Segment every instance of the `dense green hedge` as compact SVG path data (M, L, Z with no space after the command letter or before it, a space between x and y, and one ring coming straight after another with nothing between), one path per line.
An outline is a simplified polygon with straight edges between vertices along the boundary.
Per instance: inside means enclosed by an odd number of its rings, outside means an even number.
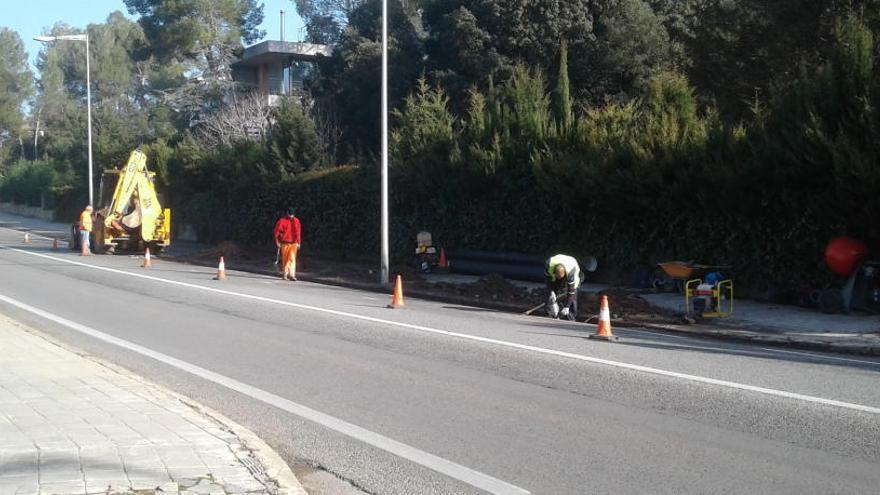
M392 249L398 257L409 256L419 230L428 229L443 246L547 254L558 251L599 257L605 276L625 281L633 268L675 258L732 266L739 283L756 288L787 287L828 282L829 276L822 263L822 249L830 237L847 233L880 246L880 155L880 80L873 62L873 36L856 18L840 23L835 53L827 67L803 77L801 83L763 108L755 106L755 122L747 127L724 126L709 108L699 105L685 78L669 73L654 79L638 102L574 111L566 92L564 64L552 91L541 73L519 68L509 82L471 95L469 112L455 116L443 91L423 83L395 115L391 184ZM287 205L299 206L308 250L372 254L378 252L379 175L373 166L347 167L289 175L265 146L243 145L215 154L183 147L169 166L179 219L199 224L208 238L268 243L272 223Z
M41 161L32 162L21 161L11 166L0 179L0 200L31 206L44 206L48 209L55 208L58 202L66 196L72 188L68 185L72 180L70 172L61 171L52 163Z

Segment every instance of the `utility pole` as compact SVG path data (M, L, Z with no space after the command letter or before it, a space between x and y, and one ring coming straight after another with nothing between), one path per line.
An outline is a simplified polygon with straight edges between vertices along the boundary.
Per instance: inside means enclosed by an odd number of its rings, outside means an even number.
M90 70L89 58L90 59L89 39L88 35L85 35L86 53L86 74L87 96L88 147L88 179L89 205L94 206L94 185L93 164L92 139L91 97Z
M388 115L388 0L382 0L382 102L381 106L382 118L382 134L381 138L382 144L381 171L381 248L380 271L380 282L387 285L390 281L389 266L389 187L388 172L389 164Z

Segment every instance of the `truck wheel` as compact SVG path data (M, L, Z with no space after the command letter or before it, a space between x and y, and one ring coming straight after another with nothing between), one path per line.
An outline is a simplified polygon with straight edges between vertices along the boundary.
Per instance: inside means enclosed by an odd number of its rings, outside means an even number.
M72 225L70 231L70 237L68 243L69 250L76 251L80 249L79 243L78 228L78 225Z
M104 219L101 215L97 215L93 231L91 237L91 242L92 252L96 254L102 254L106 253L106 249L104 235Z

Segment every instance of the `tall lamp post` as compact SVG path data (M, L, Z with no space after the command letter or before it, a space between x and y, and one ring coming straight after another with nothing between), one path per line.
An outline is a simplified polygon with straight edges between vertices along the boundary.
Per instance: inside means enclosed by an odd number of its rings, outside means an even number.
M86 76L87 98L88 144L88 182L89 204L94 206L93 181L92 134L90 77L89 46L89 39L87 34L82 34L78 35L39 36L33 39L43 43L48 43L56 41L84 41L86 45Z
M382 109L382 134L381 139L382 143L381 172L381 258L380 263L381 283L388 284L390 280L389 275L389 190L388 171L389 153L388 130L388 4L387 0L382 0Z

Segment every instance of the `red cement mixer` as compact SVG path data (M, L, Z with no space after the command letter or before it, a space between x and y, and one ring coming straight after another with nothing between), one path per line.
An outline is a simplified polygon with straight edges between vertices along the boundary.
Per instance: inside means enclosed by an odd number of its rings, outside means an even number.
M829 289L822 292L819 298L819 305L822 310L828 312L848 311L855 309L875 310L880 309L880 262L867 260L869 253L867 246L860 241L847 237L840 237L831 240L825 249L825 261L830 270L846 280L843 289Z
M849 277L855 271L859 264L867 258L868 254L868 249L864 244L857 240L847 237L840 237L831 240L827 246L825 252L825 260L828 267L835 273L844 278Z

